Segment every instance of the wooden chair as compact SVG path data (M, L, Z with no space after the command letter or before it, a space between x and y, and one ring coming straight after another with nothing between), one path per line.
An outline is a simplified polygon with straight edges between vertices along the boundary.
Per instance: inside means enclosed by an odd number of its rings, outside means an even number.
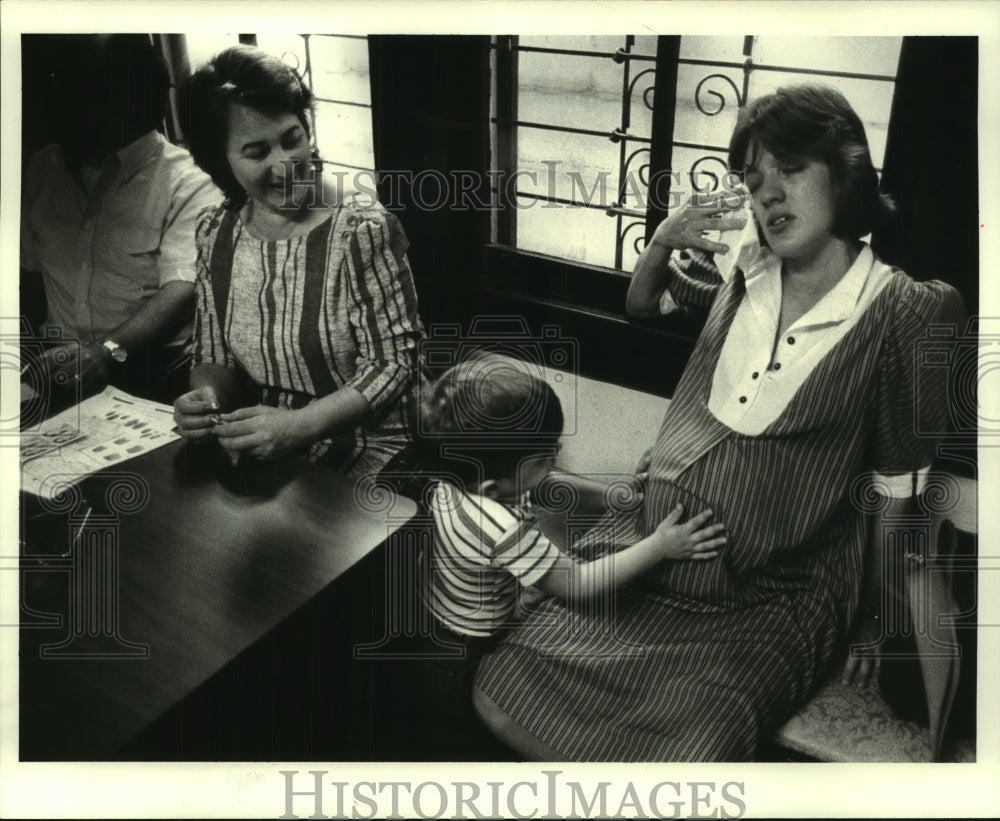
M841 685L838 674L820 688L811 700L779 730L773 741L780 747L813 759L834 762L926 762L930 761L975 762L975 742L971 739L952 739L946 732L958 681L960 659L947 650L958 646L955 619L942 614L956 614L958 609L952 594L952 566L956 536L960 532L976 535L976 482L944 474L943 486L956 492L922 497L923 520L919 513L913 517L912 533L926 533L926 540L918 538L901 549L902 568L896 580L908 605L908 618L926 628L912 630L919 655L922 684L928 704L929 726L896 717L876 686Z

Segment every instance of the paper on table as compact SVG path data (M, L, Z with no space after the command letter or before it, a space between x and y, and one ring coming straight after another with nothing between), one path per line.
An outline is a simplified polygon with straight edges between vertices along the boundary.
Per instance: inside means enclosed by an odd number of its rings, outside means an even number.
M43 422L35 433L22 435L20 453L22 490L50 500L68 486L101 469L135 457L175 440L173 413L172 407L135 397L109 386L101 393Z

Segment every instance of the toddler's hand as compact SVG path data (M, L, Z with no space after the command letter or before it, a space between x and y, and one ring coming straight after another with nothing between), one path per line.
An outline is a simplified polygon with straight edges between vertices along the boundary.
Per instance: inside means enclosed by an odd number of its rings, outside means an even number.
M711 510L706 509L682 524L678 524L683 513L683 506L678 504L655 530L653 535L659 542L665 558L676 560L692 559L697 560L706 560L714 558L718 555L718 550L726 543L726 537L722 534L726 527L721 523L703 527L713 514Z

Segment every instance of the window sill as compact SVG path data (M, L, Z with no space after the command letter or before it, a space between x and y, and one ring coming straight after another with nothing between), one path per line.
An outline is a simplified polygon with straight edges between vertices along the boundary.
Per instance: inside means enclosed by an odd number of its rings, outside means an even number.
M649 319L629 318L623 309L630 278L627 274L498 245L489 245L486 249L485 273L478 283L478 305L490 313L522 317L533 333L540 333L543 326L557 325L562 337L575 340L579 353L577 367L581 375L664 397L671 396L700 331L701 322L681 314Z

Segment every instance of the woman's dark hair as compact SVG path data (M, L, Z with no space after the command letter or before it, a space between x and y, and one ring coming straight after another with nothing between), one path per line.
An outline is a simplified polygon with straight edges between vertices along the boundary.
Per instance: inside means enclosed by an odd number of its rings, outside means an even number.
M806 159L822 161L829 167L836 197L834 233L841 238L857 239L871 232L879 221L891 215L894 209L890 197L879 193L879 184L862 122L841 92L829 86L805 84L781 88L773 93L753 100L740 111L729 147L729 164L732 171L743 172L748 162L748 152L764 148L782 162Z
M467 482L483 479L514 476L520 463L527 458L557 451L564 424L561 403L537 365L488 352L477 353L445 372L421 402L420 430L422 442L433 462Z
M207 173L226 196L226 208L238 209L247 201L247 193L237 181L226 158L230 106L242 104L268 115L295 114L310 137L313 96L296 71L278 58L252 46L240 45L227 49L196 70L181 90L180 100L181 122L193 159Z

